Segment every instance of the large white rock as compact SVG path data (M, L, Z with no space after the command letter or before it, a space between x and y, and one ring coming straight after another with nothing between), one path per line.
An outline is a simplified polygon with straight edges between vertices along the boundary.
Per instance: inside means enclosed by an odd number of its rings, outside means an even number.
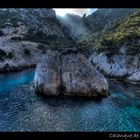
M115 55L111 58L109 58L104 54L100 53L102 54L95 56L94 55L90 57L90 61L92 61L98 69L104 73L106 75L110 77L116 77L120 78L124 77L128 74L127 69L125 63L125 56L121 55Z
M80 54L68 54L62 55L60 56L58 52L50 51L49 50L45 57L39 65L37 66L34 79L34 87L35 91L41 93L45 95L58 95L59 93L63 93L64 95L75 96L88 96L92 97L93 96L104 95L108 95L108 93L109 87L107 81L103 75L95 69L89 61L84 55Z

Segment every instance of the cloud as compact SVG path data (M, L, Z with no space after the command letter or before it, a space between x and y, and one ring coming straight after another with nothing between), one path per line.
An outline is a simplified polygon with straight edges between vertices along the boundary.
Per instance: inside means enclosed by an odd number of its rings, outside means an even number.
M93 9L89 8L72 8L74 9L68 8L57 8L59 9L55 9L56 13L56 14L61 15L65 15L67 13L71 13L79 15L79 16L83 16L84 14L88 15L95 11L96 11L97 8L91 8Z
M90 13L90 9L84 8L86 9L81 8L79 9L73 9L72 12L81 16L85 14L85 13L88 14Z

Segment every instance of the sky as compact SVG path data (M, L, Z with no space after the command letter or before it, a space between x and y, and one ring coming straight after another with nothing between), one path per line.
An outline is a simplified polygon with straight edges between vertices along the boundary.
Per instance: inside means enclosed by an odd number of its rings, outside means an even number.
M64 14L71 13L76 14L80 16L83 16L86 12L86 15L88 15L97 10L97 8L73 8L75 9L69 8L54 8L54 9L56 13L56 15L62 16L62 17L66 15Z

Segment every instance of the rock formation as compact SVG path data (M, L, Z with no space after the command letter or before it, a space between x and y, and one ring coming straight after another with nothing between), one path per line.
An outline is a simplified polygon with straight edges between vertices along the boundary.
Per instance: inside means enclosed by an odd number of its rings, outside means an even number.
M1 39L0 53L0 72L5 72L9 71L22 70L20 69L31 67L36 65L40 60L42 55L42 50L38 49L38 44L36 43L25 41L11 41L7 39Z
M2 27L5 23L6 21L6 24L8 19L8 23L13 24L11 25L17 26L18 21L19 22L23 22L32 32L37 33L35 32L40 32L47 37L54 36L55 36L59 38L69 38L69 34L66 28L60 24L57 18L56 17L55 11L53 9L45 8L15 8L11 8L7 9L0 9L0 17L1 19L0 24Z
M59 44L63 47L64 44L68 42L68 44L71 43L72 39L70 37L67 29L64 25L60 24L57 18L56 19L55 11L52 9L31 9L33 8L25 9L19 8L15 9L12 8L8 9L0 9L0 56L0 71L2 72L20 70L24 68L26 68L34 66L39 63L42 57L45 53L48 48L54 49L55 47L55 43Z
M102 53L98 55L92 55L89 59L93 65L97 67L98 70L102 72L102 73L108 77L110 77L123 80L132 81L136 82L140 81L140 75L139 77L140 69L139 65L140 63L140 56L138 55L130 56L132 55L123 55L125 54L119 55L113 55L111 58Z
M101 73L96 70L84 55L80 54L71 53L59 54L58 52L48 51L41 63L37 66L35 74L34 83L34 88L36 92L42 93L46 95L56 95L61 94L73 96L89 96L91 97L101 95L108 95L108 91L109 89L108 84L105 78Z
M42 59L41 63L37 65L36 71L35 74L34 81L35 91L40 93L44 93L46 95L57 95L59 94L60 84L60 57L58 52L56 52L48 51L47 53Z

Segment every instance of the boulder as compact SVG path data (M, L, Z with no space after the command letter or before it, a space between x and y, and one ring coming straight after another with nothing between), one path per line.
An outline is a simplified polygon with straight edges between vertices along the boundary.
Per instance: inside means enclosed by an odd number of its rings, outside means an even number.
M44 94L45 95L59 95L60 93L65 95L74 96L87 96L92 97L100 95L108 95L109 86L108 85L107 81L103 75L95 69L89 61L84 55L80 54L70 53L72 54L61 55L56 51L48 51L45 56L42 60L40 64L38 64L36 70L34 80L34 86L35 92Z
M60 82L60 62L59 53L57 52L48 51L46 55L43 58L40 64L38 64L36 70L35 74L34 81L35 92L42 93L46 95L57 95L59 94Z
M80 54L68 54L62 57L62 79L63 87L65 90L64 94L66 95L70 95L87 96L92 96L103 95L107 95L108 93L108 84L105 78L101 73L96 70L84 55Z

